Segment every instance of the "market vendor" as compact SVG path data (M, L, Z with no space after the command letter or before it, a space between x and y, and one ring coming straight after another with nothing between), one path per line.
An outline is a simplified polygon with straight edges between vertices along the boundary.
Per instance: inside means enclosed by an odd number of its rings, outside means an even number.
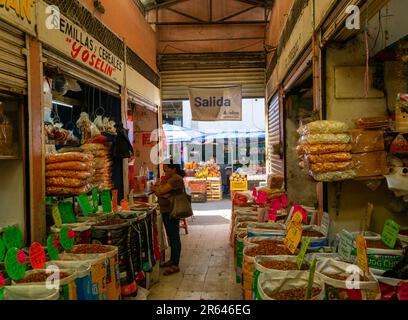
M179 266L181 251L180 228L180 219L175 219L170 217L170 202L169 198L173 195L184 191L184 184L183 179L184 173L180 165L172 163L164 165L165 176L161 181L160 185L154 185L152 188L158 198L160 209L167 234L169 238L171 253L171 259L162 265L169 268L162 275L171 275L180 271Z

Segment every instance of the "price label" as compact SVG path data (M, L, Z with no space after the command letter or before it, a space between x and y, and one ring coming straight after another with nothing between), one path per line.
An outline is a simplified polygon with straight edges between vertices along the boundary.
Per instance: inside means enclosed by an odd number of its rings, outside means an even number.
M4 291L5 287L4 289L5 282L4 278L1 272L0 273L0 301L3 300L4 295Z
M0 288L2 288L5 284L5 280L2 273L0 271Z
M389 219L385 222L381 237L382 242L392 249L395 247L396 242L398 238L400 226L394 221L391 219Z
M6 250L7 250L5 245L2 239L0 237L0 261L1 263L4 259L6 254Z
M312 292L313 288L314 278L316 266L316 257L314 257L310 267L309 273L308 286L305 296L305 300L309 300L311 297Z
M343 229L340 233L340 238L339 242L338 251L339 254L345 261L350 262L351 260L351 255L353 248L353 246L354 238L352 234L346 230Z
M259 191L257 195L256 202L256 204L260 205L264 205L267 204L268 200L268 194L266 192L260 191Z
M127 200L124 199L120 201L122 202L120 203L122 210L128 211L130 210L129 205Z
M10 227L9 227L4 231L3 238L4 243L7 249L13 248L14 247L19 249L22 248L23 244L23 236L19 228L15 227L16 226L12 226Z
M93 188L92 191L92 199L93 213L96 213L98 211L99 201L99 197L97 188Z
M62 220L59 208L57 204L54 204L52 208L52 214L55 226L59 228L62 224Z
M302 214L298 211L297 213L296 211L292 218L291 222L295 222L299 224L301 224L303 220L303 218Z
M87 196L85 195L82 195L78 196L78 202L85 217L89 216L88 215L88 214L93 213L93 209L91 205Z
M103 211L105 213L111 213L112 211L111 194L110 190L103 190L101 193L101 199Z
M398 292L397 297L398 295L398 300L404 300L404 301L408 300L408 281L400 281L398 285Z
M364 273L364 277L369 271L368 264L367 251L367 247L365 238L361 235L359 235L356 237L357 257L357 265Z
M276 222L277 216L277 211L272 209L269 209L268 212L268 222Z
M112 189L112 211L115 213L119 212L118 211L118 190L114 189L113 191Z
M326 238L327 236L329 231L330 223L330 218L328 213L326 212L324 212L322 216L322 219L320 231Z
M34 242L31 246L29 252L29 256L31 265L33 269L44 269L45 267L46 259L45 252L41 244L37 242Z
M75 242L75 234L72 228L66 226L60 229L60 243L64 250L71 250Z
M72 203L70 202L60 202L58 205L59 210L61 215L61 219L63 224L75 223L76 222L76 218L75 214L73 210Z
M296 213L300 213L302 217L302 220L303 224L308 224L308 216L307 212L304 208L299 205L294 205L294 211L293 211L296 216Z
M286 207L288 206L288 202L287 197L284 193L281 197L280 195L280 198L279 198L282 205L282 207Z
M58 259L59 251L58 252L59 243L57 239L55 239L54 235L50 235L47 239L47 249L51 260L56 260Z
M294 254L301 240L302 236L302 228L301 224L297 222L292 220L292 221L289 225L289 226L286 237L285 236L284 243L285 245L289 250L292 254Z
M13 247L8 250L5 261L6 271L10 278L14 280L19 280L23 278L25 274L26 268L25 263L21 264L19 260L22 260L22 256L19 249L15 247Z
M301 266L303 265L305 256L308 248L310 244L311 241L309 237L304 237L302 241L301 249L300 250L299 254L297 258L297 264L299 269L301 270Z

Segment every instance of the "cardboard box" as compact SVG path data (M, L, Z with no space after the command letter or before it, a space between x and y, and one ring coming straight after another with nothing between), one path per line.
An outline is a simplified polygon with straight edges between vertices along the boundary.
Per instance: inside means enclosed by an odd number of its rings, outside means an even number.
M352 153L362 153L380 151L385 151L384 140L384 134L382 130L371 130L355 129L350 131L351 137Z
M386 151L381 151L379 152L371 152L355 154L352 155L353 159L354 169L357 173L357 177L370 177L387 175L388 172L386 156Z

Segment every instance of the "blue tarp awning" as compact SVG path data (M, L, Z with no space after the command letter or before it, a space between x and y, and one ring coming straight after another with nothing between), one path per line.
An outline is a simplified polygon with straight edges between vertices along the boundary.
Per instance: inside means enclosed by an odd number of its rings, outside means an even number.
M166 139L166 143L171 144L186 142L190 142L194 140L201 139L205 138L205 134L199 131L192 129L174 125L167 124L163 124L163 128Z

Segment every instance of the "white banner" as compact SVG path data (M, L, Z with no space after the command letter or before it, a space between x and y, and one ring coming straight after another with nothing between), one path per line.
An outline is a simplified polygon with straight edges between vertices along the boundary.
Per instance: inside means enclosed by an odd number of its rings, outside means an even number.
M241 86L232 86L230 87L216 87L212 88L206 87L189 87L189 95L193 121L242 121L242 91Z

